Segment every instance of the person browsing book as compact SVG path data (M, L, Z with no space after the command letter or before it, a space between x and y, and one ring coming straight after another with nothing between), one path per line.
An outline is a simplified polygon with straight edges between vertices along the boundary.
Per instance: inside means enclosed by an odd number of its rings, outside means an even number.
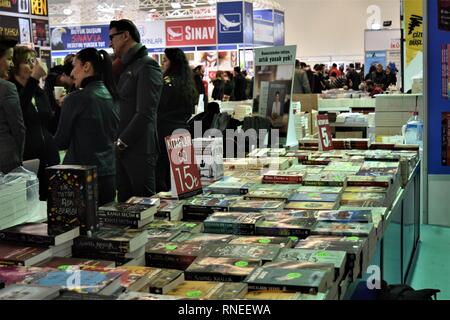
M73 69L71 75L78 90L69 94L64 100L59 123L55 138L60 150L68 149L63 164L80 165L93 165L97 167L98 181L98 206L114 201L116 194L116 172L115 149L114 143L117 139L119 123L119 96L112 76L112 62L107 52L103 50L98 51L93 48L86 48L77 53L73 61Z

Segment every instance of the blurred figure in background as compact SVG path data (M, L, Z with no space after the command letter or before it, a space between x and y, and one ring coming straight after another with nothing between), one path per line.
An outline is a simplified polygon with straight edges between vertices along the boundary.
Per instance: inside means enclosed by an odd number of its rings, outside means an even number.
M181 49L175 48L168 48L164 50L163 65L163 87L158 112L157 123L160 153L158 159L156 169L156 192L167 191L171 191L170 165L165 142L165 137L172 135L175 130L180 129L189 130L188 121L192 115L192 111L196 103L196 91L192 73L185 55Z
M16 40L0 38L0 173L8 173L12 170L22 165L26 129L24 123L19 98L16 87L10 82L4 79L9 76L8 71L12 68L13 62L13 48L17 42Z
M10 79L16 86L20 99L20 104L26 129L25 147L24 151L23 160L40 159L40 164L38 172L40 198L41 202L47 200L47 180L45 168L51 166L56 165L60 163L59 153L53 137L48 130L53 120L53 114L48 97L43 90L39 87L39 83L47 74L42 64L37 60L34 50L26 47L19 47L15 46L13 60L14 64L13 73Z

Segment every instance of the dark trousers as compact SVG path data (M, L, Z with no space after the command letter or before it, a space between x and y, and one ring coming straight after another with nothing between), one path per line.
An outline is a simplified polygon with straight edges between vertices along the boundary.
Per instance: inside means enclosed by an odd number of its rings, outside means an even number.
M168 157L167 150L165 144L160 144L161 153L159 154L156 169L156 193L162 192L166 192L171 190L171 185L170 162Z
M126 202L129 198L134 196L145 197L149 197L155 194L155 171L157 155L135 155L125 152L117 156L117 179L118 201L121 202Z
M113 175L109 176L104 176L98 177L97 183L98 189L98 205L99 207L114 201L116 197L116 177Z

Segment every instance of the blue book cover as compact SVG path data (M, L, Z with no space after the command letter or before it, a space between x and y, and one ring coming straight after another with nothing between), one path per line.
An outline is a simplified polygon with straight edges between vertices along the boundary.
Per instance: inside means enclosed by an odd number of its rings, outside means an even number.
M340 210L336 211L319 211L317 214L317 221L336 222L346 222L351 223L349 222L360 223L368 223L372 222L372 210Z
M289 198L289 202L295 202L293 201L302 202L337 202L341 199L339 194L325 193L316 193L302 192L298 192L300 193L295 193Z

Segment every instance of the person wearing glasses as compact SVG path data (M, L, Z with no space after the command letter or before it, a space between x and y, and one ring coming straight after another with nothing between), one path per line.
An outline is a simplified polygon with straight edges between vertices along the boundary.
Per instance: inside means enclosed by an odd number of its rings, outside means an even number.
M115 57L120 59L122 65L117 86L120 97L120 113L119 134L116 146L118 159L117 164L117 178L118 200L123 203L132 196L148 197L154 194L156 186L155 175L155 169L159 151L157 131L157 112L163 85L163 79L161 69L157 62L150 58L146 47L140 43L140 35L134 23L129 20L123 19L116 21L111 21L109 28L110 46L113 50Z
M18 41L0 37L0 173L8 173L12 170L22 165L22 161L25 137L25 128L17 90L15 86L4 78L8 78L8 72L12 65L13 48Z
M14 48L13 61L14 65L12 75L10 79L16 86L19 95L21 108L26 129L25 144L23 160L39 159L40 163L38 173L40 200L43 201L47 200L47 180L45 170L46 167L56 165L60 163L59 153L52 135L47 130L54 116L47 96L43 90L39 87L40 80L46 76L46 71L39 61L37 61L35 51L27 47L17 46Z
M76 88L81 90L74 91L65 98L61 111L60 122L55 137L57 143L60 149L67 150L63 163L74 165L93 165L97 167L98 205L101 206L115 200L116 194L116 164L114 142L117 138L117 133L119 121L119 108L118 104L119 96L112 75L112 62L107 52L103 50L98 51L93 48L86 48L77 53L73 61L74 68L71 73Z

